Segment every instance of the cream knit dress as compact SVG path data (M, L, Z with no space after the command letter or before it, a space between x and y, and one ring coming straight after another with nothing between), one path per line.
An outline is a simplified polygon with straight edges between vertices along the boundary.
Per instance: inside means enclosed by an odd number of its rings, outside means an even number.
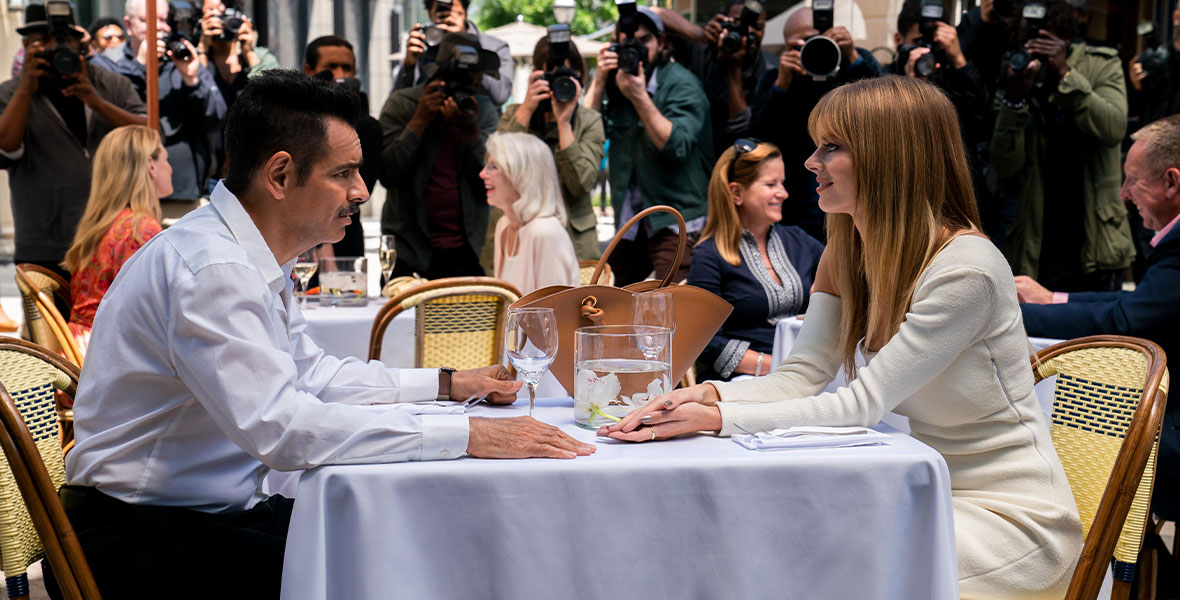
M714 383L721 397L722 435L729 435L743 428L751 431L798 425L873 426L890 410L909 418L912 436L940 452L950 469L961 598L1062 598L1082 547L1081 526L1072 493L1053 446L1046 421L1034 393L1027 341L1010 268L991 242L975 235L958 236L939 252L919 278L910 310L899 330L877 353L870 353L853 383L834 392L822 393L842 365L838 345L841 308L838 297L822 293L813 295L803 328L789 358L770 376L730 383Z

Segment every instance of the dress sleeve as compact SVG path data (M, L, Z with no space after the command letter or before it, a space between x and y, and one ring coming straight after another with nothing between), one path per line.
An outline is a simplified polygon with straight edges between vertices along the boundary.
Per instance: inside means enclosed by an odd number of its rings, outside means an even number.
M744 429L752 431L806 424L824 426L873 426L889 411L941 374L966 348L977 342L992 319L996 295L995 284L987 272L972 266L958 266L930 276L915 293L913 303L898 331L849 385L834 392L816 394L821 373L830 380L833 357L839 363L836 331L839 321L839 299L827 294L815 294L795 351L776 372L764 378L716 385L721 398L722 436Z

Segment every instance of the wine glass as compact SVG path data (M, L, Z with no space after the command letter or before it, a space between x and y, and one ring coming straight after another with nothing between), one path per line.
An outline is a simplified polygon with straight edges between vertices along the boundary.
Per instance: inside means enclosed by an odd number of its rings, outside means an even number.
M635 325L658 327L666 328L670 334L666 337L659 335L638 335L636 342L640 349L648 360L654 360L663 350L664 346L675 333L676 321L672 294L668 291L657 290L633 294L634 308L634 316L633 321Z
M558 338L557 323L554 311L550 308L526 308L510 309L508 313L505 336L507 354L510 361L520 374L529 391L529 415L532 416L535 405L536 388L540 380L556 356L558 348Z
M391 234L384 234L380 236L379 249L379 258L383 277L382 284L383 285L392 279L392 275L396 262L396 247L395 236Z
M314 307L314 305L309 306L307 302L307 288L311 278L317 270L318 266L318 248L312 248L299 255L293 269L293 273L297 280L298 284L298 291L301 298L299 307L303 310L307 310Z

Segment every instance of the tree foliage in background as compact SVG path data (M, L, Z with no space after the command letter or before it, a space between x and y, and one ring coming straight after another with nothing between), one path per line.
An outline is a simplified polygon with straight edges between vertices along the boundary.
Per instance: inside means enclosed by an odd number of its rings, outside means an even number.
M536 25L545 26L557 23L553 11L554 0L478 0L472 4L476 24L483 31L511 23L516 21L518 15L522 15L525 22ZM576 0L577 11L574 20L570 23L572 32L576 35L589 34L617 20L617 10L612 0Z

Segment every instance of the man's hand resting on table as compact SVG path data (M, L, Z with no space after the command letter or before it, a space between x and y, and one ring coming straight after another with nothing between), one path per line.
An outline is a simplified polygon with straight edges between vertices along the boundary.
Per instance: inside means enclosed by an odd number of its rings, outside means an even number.
M462 402L472 397L486 396L486 401L492 404L511 404L517 399L516 395L521 387L522 382L514 380L505 367L501 365L493 365L476 369L454 372L450 394L452 400Z
M527 458L534 457L557 458L572 458L591 454L597 449L594 445L582 443L555 427L535 420L531 417L523 416L511 418L487 418L471 417L467 454L479 458Z

